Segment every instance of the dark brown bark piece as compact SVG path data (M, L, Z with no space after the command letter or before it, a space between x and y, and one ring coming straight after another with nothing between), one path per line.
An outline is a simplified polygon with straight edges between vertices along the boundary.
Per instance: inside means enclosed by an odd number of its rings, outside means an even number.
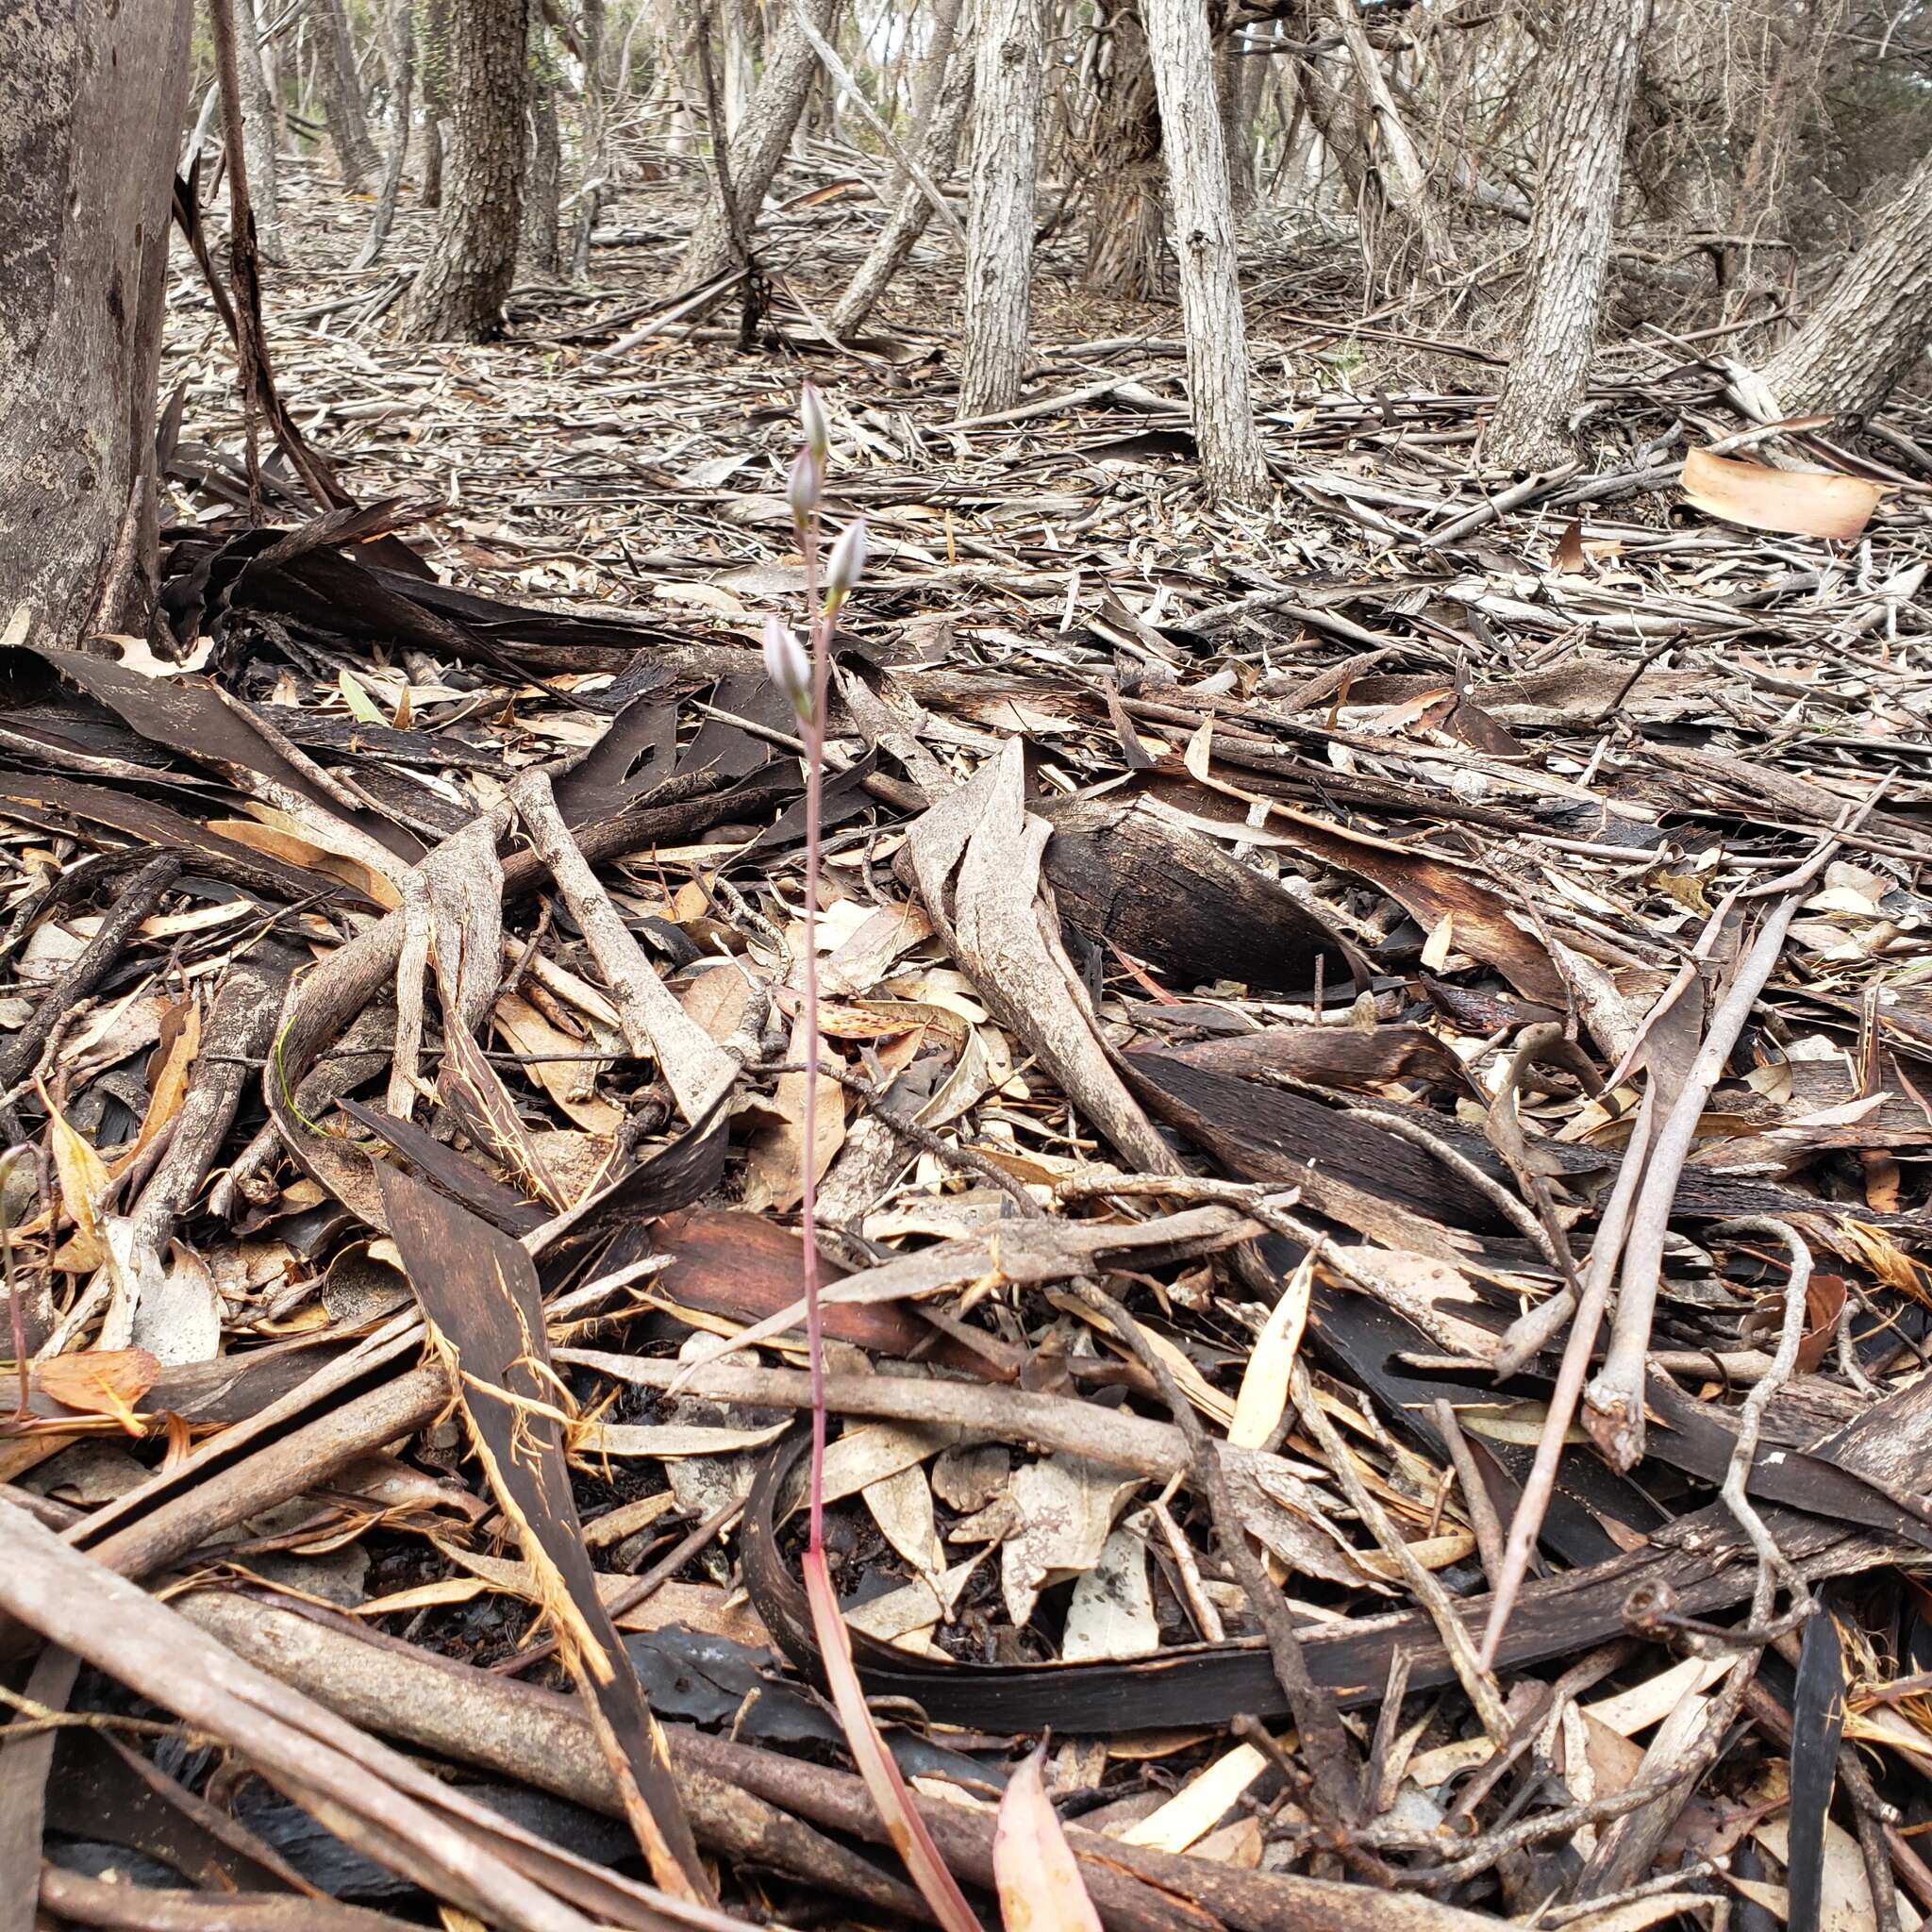
M1223 978L1271 991L1307 992L1320 970L1329 987L1345 986L1354 971L1346 944L1307 908L1202 834L1168 824L1131 802L1110 796L1040 805L1036 808L1055 828L1042 863L1063 918L1086 938L1106 941L1188 987Z

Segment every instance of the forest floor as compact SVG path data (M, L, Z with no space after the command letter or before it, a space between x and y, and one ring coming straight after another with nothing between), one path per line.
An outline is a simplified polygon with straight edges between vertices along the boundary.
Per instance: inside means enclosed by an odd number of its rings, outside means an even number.
M1399 1885L1375 1924L1451 1932L1473 1911L1630 1932L1740 1896L1784 1910L1815 1881L1840 1924L1932 1907L1923 1593L1932 1126L1927 412L1905 407L1859 446L1797 445L1870 520L1846 542L1756 529L1757 480L1678 484L1687 452L1739 436L1722 372L1659 339L1611 354L1574 473L1485 480L1470 461L1495 357L1308 312L1332 266L1257 268L1253 351L1276 499L1265 512L1206 508L1193 488L1174 311L1092 301L1048 251L1027 400L1004 422L955 422L956 284L932 242L852 354L814 339L866 229L837 199L777 216L769 335L741 356L727 310L608 354L672 295L685 210L641 192L608 213L589 288L519 291L504 344L403 349L375 317L426 244L428 217L404 212L383 266L353 272L368 209L311 188L288 211L297 259L267 271L266 341L294 419L367 514L320 519L276 458L251 534L230 343L183 257L161 388L179 394L167 608L183 654L62 655L7 724L8 1025L34 1044L8 1103L50 1109L58 1207L15 1229L36 1376L0 1481L129 1575L193 1570L170 1642L104 1615L75 1705L166 1723L141 1775L174 1823L140 1813L121 1757L76 1744L44 1786L51 1855L73 1873L319 1891L415 1919L441 1885L403 1758L278 1777L237 1705L182 1702L208 1634L294 1689L253 1692L293 1735L318 1702L448 1767L467 1841L608 1923L652 1924L639 1897L532 1854L517 1827L603 1866L629 1844L608 1764L649 1740L537 1691L595 1677L552 1632L617 1622L727 1907L753 1918L912 1911L830 1719L790 1668L812 1663L784 1490L795 1458L798 1161L811 1141L833 1273L833 1541L860 1666L956 1871L987 1886L992 1810L1022 1742L1051 1732L1048 1784L1110 1926L1363 1925L1345 1876ZM795 1032L803 941L796 727L755 655L766 613L800 617L805 575L783 495L805 375L831 418L828 526L865 515L872 560L842 622L821 943L833 1080L808 1124ZM1607 1362L1580 1422L1540 1309L1623 1256ZM1476 1659L1524 1496L1540 1548L1487 1670ZM325 1833L213 1746L337 1807ZM1450 365L1467 391L1405 391L1404 369ZM1262 1546L1268 1577L1228 1557L1235 1524ZM574 835L603 886L551 858Z

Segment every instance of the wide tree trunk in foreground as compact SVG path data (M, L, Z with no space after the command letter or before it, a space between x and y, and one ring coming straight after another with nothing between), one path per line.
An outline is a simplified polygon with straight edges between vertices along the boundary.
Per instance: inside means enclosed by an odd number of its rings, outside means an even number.
M520 190L526 138L526 0L452 0L451 25L453 135L443 200L434 246L406 302L398 331L404 339L421 341L489 340L501 332L503 306L512 282L519 238Z
M1629 110L1651 0L1574 0L1562 17L1558 44L1545 65L1549 84L1541 179L1531 227L1526 274L1533 293L1483 446L1487 459L1494 466L1524 470L1548 466L1572 455L1569 420L1583 399L1599 321Z
M826 320L834 335L844 339L860 327L924 231L934 210L923 190L908 177L896 208ZM916 157L919 167L936 184L942 184L954 168L972 92L974 62L969 50L955 52Z
M975 23L976 51L972 174L964 295L964 339L959 412L966 417L1002 410L1016 402L1024 370L1029 332L1036 164L1042 74L1043 34L1040 0L983 0Z
M1266 485L1265 466L1250 401L1245 326L1239 284L1238 258L1210 37L1204 0L1142 0L1163 132L1186 344L1190 400L1205 490L1213 497L1250 503L1262 499Z
M243 117L246 166L258 250L269 260L284 259L278 185L279 170L274 96L267 78L253 0L238 0L234 9L240 94Z
M773 44L760 85L726 149L728 171L740 224L747 237L753 232L772 181L788 148L819 68L817 52L788 9ZM708 280L732 266L735 253L732 226L718 194L709 195L683 257L683 277L692 283ZM821 38L830 38L838 0L807 0L805 13Z
M358 192L380 165L380 158L369 133L365 102L357 69L354 48L343 0L314 0L313 12L323 39L322 82L325 115L344 188Z
M0 11L0 177L8 186L0 219L0 630L24 611L38 641L72 647L89 628L144 629L153 591L156 531L153 435L174 169L188 100L192 0L146 0L110 13L83 0L10 0Z
M1874 217L1866 242L1796 334L1766 364L1761 373L1773 395L1790 411L1867 415L1875 410L1932 344L1932 153L1921 161L1895 201Z

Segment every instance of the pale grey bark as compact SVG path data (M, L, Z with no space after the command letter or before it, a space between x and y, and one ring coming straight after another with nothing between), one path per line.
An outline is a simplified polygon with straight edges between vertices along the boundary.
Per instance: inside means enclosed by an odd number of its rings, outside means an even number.
M368 238L352 265L358 269L370 267L379 258L391 227L408 155L413 101L415 66L413 24L409 0L391 0L386 25L391 100L390 145ZM247 0L238 0L238 11L246 11Z
M1258 503L1266 491L1265 465L1250 401L1246 333L1212 51L1204 0L1143 0L1143 14L1158 92L1172 209L1172 237L1178 263L1191 407L1204 489L1212 498Z
M953 73L952 58L963 0L938 0L931 40L922 60L911 104L908 143L922 165L931 175L921 150L934 125L945 83ZM884 196L895 205L907 187L909 179L903 165L895 161ZM944 165L951 167L950 157Z
M727 148L728 170L740 221L747 236L754 231L770 185L788 149L819 67L818 56L789 8L783 12L761 82ZM708 196L682 261L684 278L691 284L708 280L732 266L734 252L731 225L718 194ZM820 36L829 35L839 0L805 0L804 14Z
M354 47L343 0L312 0L311 14L322 39L322 88L327 123L344 188L358 192L380 165L380 158L369 135L365 101L358 74Z
M1090 178L1085 286L1128 300L1149 300L1160 293L1163 278L1164 213L1161 121L1145 30L1137 0L1108 0L1102 8L1095 33L1102 42L1091 146L1085 163Z
M175 166L189 97L192 0L152 0L110 13L76 0L12 0L0 10L0 178L8 185L0 224L0 626L25 612L37 641L74 647L90 628L144 630L154 587L157 493L153 476L154 419Z
M274 261L285 259L278 189L279 161L276 142L275 100L268 82L253 0L236 0L234 15L240 93L243 118L245 158L258 248L262 258Z
M1043 53L1041 0L982 0L977 20L972 174L964 295L964 339L960 390L960 415L970 417L1009 408L1018 396L1027 356L1037 158Z
M1382 68L1380 57L1368 40L1356 0L1332 0L1331 19L1340 31L1364 112L1360 126L1369 142L1369 157L1389 217L1377 240L1375 254L1386 274L1404 262L1412 270L1431 270L1443 260L1444 247L1426 174Z
M861 326L924 232L934 211L922 188L908 179L896 207L827 319L832 334L843 339ZM974 60L963 49L954 56L916 157L920 168L935 182L942 184L953 170L973 90Z
M1878 408L1932 345L1932 154L1921 161L1895 200L1874 218L1867 241L1797 332L1761 371L1772 393L1790 410L1868 415Z
M1528 247L1529 305L1483 447L1487 458L1499 468L1543 468L1571 456L1571 419L1584 397L1600 315L1629 109L1651 0L1573 0L1561 20L1557 45L1544 64L1548 77L1542 164Z

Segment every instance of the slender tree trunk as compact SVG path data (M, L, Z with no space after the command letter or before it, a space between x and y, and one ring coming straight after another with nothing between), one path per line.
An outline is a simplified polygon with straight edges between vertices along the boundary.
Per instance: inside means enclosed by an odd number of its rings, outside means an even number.
M1630 104L1651 0L1570 0L1555 52L1544 62L1549 80L1541 180L1530 231L1528 278L1533 293L1483 446L1487 460L1500 468L1527 469L1548 466L1571 455L1570 419L1584 396L1600 316Z
M1266 471L1249 395L1247 347L1219 106L1213 82L1213 57L1204 0L1142 0L1162 123L1186 341L1191 408L1205 490L1213 498L1257 504L1266 493Z
M1431 270L1443 260L1443 243L1426 174L1382 69L1380 58L1369 41L1355 0L1333 0L1331 18L1341 36L1364 111L1359 125L1370 144L1370 159L1387 214L1378 233L1374 252L1385 281L1393 282L1405 273Z
M381 161L369 134L364 98L358 75L354 47L343 0L313 0L311 15L323 37L323 90L325 113L344 189L358 192Z
M982 0L975 26L976 55L972 169L964 294L964 341L960 392L960 415L969 417L1009 408L1018 396L1027 357L1038 139L1042 81L1043 36L1041 0Z
M924 158L917 144L925 140L933 126L944 87L955 72L952 60L962 0L938 0L931 40L919 67L910 113L908 145L924 167ZM885 200L896 204L910 184L905 169L895 160L886 188ZM944 165L950 169L950 158Z
M451 27L454 127L448 186L432 251L405 303L397 330L404 339L420 341L489 340L502 332L502 307L512 282L519 232L520 190L526 132L526 0L453 0Z
M379 258L391 227L407 161L412 109L414 71L413 28L410 0L390 0L387 27L391 102L390 146L368 236L353 265L358 269L372 266Z
M1255 200L1255 176L1252 125L1255 102L1249 87L1250 72L1259 63L1242 53L1246 39L1245 29L1229 28L1221 36L1216 50L1216 84L1227 166L1231 205L1238 213L1249 208Z
M1790 411L1830 411L1862 417L1874 412L1932 345L1932 154L1917 166L1897 198L1871 223L1868 239L1795 335L1766 363L1761 373L1773 395Z
M788 9L771 50L764 75L727 149L728 171L740 220L747 236L753 234L769 187L787 151L810 92L819 64L817 55ZM708 280L730 267L735 257L731 230L719 196L709 196L687 248L683 263L684 279L692 283ZM839 0L806 0L806 15L822 37L829 38Z
M926 227L934 210L923 191L909 180L892 214L827 319L833 335L846 339L861 326ZM931 119L916 157L919 166L934 183L941 186L953 171L973 91L974 62L968 49L956 48Z
M561 274L558 236L562 161L556 91L556 69L538 0L531 0L527 156L523 196L521 257L529 273L545 279L556 280Z
M275 101L266 75L253 0L235 0L235 28L241 103L243 114L245 156L258 250L263 258L275 262L285 259L280 211Z
M0 609L2 625L24 611L39 640L72 647L90 628L144 631L151 612L157 564L157 501L153 443L174 169L189 97L192 0L152 0L109 13L82 0L11 0L0 12L0 177L8 186L0 216Z
M1083 279L1087 288L1131 300L1150 300L1159 292L1163 274L1162 125L1145 30L1136 0L1104 0L1100 31L1105 35L1088 167L1090 182L1087 258Z
M425 105L424 174L420 201L425 208L440 208L441 201L444 142L443 125L448 113L451 79L449 0L426 0L417 42Z
M599 216L609 196L610 156L608 135L608 114L605 75L608 23L606 0L584 0L581 18L584 58L584 77L579 127L583 171L572 251L571 275L578 284L588 280L591 242Z

